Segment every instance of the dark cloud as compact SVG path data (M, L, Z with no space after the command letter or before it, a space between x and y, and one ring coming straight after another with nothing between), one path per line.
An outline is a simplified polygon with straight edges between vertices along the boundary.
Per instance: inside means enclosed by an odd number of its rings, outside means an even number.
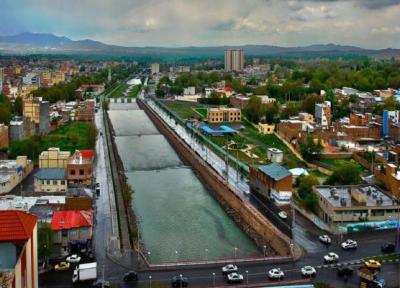
M299 2L318 2L322 3L345 2L353 2L358 6L360 6L369 9L379 9L391 6L399 5L400 4L400 0L299 0Z

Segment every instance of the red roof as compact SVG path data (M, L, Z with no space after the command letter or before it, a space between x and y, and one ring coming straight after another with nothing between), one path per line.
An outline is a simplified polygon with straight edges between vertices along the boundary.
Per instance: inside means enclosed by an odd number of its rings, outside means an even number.
M235 90L233 88L229 87L225 87L224 91L228 92L232 92Z
M81 154L83 158L93 158L95 156L95 152L92 150L80 150Z
M0 212L0 241L4 242L9 241L19 241L26 240L30 239L34 228L37 222L37 217L33 215L17 210L5 210Z
M76 228L85 227L92 227L92 214L93 216L92 210L74 210L56 211L53 215L51 223L51 230L59 230Z

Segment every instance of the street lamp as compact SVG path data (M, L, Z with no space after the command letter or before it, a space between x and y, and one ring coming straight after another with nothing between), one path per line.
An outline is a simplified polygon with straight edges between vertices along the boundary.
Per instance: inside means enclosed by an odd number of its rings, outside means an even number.
M292 243L290 243L290 252L293 259L294 255L294 250L293 252L294 244Z
M235 261L237 256L237 252L238 248L236 246L234 249L234 255Z
M180 288L182 288L183 276L184 275L180 274Z
M179 259L178 258L178 252L179 251L175 250L176 259L177 263Z
M265 245L263 245L263 254L265 258L266 256L266 250L267 246Z
M205 252L205 261L209 260L208 259L207 255L208 257L208 251L209 251L206 247Z
M150 264L150 260L151 252L150 251L147 252L148 256L148 261Z
M245 273L246 271L246 285L248 285L248 272L250 271L246 270Z
M213 277L213 287L215 287L215 273L214 272L212 273Z
M151 288L152 284L152 277L150 274L149 279L149 284L150 288Z

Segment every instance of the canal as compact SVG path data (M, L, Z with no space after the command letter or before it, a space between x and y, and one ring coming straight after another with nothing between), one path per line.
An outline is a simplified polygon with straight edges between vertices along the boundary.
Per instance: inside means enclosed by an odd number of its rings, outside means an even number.
M191 167L185 166L174 150L156 128L146 114L133 103L127 104L118 104L110 103L109 115L116 135L115 141L121 158L123 162L128 181L134 189L133 201L132 205L136 215L139 216L141 236L147 253L152 263L184 261L212 260L237 257L243 258L247 257L260 256L260 252L252 241L225 212L198 178Z

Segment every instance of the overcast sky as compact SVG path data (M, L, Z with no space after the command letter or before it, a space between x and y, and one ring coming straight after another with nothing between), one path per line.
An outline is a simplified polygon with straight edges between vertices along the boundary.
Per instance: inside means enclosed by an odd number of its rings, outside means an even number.
M219 45L264 44L284 46L298 46L328 43L355 45L367 48L400 48L400 0L222 0L0 0L0 35L9 35L27 31L32 32L46 32L69 37L75 40L86 38L102 41L106 43L128 46L200 46Z

